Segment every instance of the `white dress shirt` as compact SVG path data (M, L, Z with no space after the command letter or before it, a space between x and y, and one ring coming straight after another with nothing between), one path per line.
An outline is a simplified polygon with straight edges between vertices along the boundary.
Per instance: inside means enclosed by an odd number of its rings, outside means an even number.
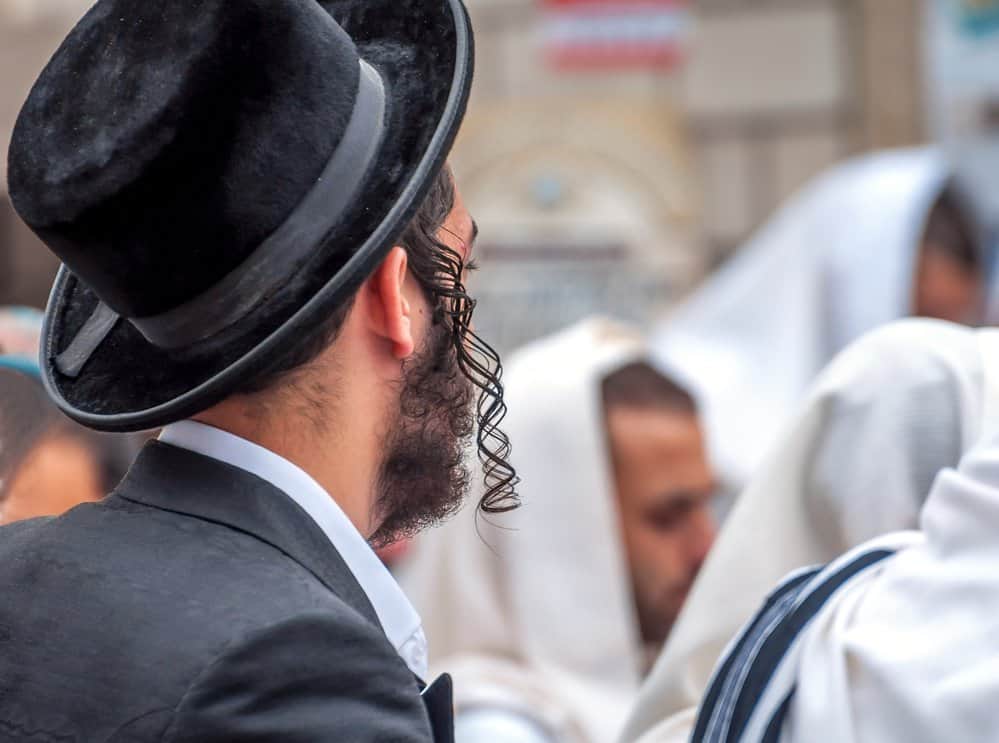
M189 420L167 425L159 436L159 441L198 453L240 468L272 484L291 498L310 516L330 540L369 599L390 642L413 673L422 679L428 678L427 644L420 617L395 580L364 538L332 497L306 472L280 455L240 437L213 427Z

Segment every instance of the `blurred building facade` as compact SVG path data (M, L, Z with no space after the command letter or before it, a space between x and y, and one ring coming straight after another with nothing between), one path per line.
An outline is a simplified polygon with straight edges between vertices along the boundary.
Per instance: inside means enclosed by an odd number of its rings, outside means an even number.
M505 349L592 311L608 312L641 323L668 307L741 243L792 192L818 172L855 152L920 143L924 135L921 70L921 3L917 0L699 0L691 4L693 24L682 59L671 68L564 70L545 61L545 3L538 0L469 0L478 39L477 89L454 160L467 201L482 228L481 249L488 270L480 288L483 332Z
M469 114L453 158L465 198L481 227L481 259L488 269L474 289L483 298L479 322L485 334L503 350L598 310L642 323L680 297L709 269L733 250L787 195L814 174L843 157L872 148L912 144L923 139L920 0L703 0L671 2L690 9L693 23L681 56L670 64L560 68L546 59L546 10L575 0L467 0L477 32L477 81ZM0 145L5 153L15 115L32 81L65 32L90 4L84 0L0 0ZM43 303L55 264L14 216L0 188L0 302Z

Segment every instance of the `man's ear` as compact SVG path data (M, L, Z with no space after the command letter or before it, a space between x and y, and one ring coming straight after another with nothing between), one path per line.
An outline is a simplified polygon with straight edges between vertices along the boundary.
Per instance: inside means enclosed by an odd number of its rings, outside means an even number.
M413 354L415 348L410 305L404 294L404 285L407 277L408 257L406 252L402 247L395 246L365 284L364 291L368 293L369 314L372 330L391 343L393 356L401 360L407 358Z

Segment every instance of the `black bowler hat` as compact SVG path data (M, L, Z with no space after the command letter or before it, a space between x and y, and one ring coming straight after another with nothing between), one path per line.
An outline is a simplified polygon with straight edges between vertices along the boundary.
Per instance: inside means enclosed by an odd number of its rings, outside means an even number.
M100 0L70 33L36 82L19 116L9 151L9 192L20 216L64 262L48 302L40 362L47 388L61 409L82 423L105 431L153 428L214 405L314 329L357 289L396 241L442 168L464 112L472 78L473 42L467 14L458 0Z

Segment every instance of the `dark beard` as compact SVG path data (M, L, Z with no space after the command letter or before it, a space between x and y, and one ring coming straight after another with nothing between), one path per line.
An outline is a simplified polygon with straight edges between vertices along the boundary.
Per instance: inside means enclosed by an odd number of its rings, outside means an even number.
M466 448L474 432L473 387L460 370L450 333L444 321L432 324L423 349L404 365L398 412L391 425L376 487L375 516L380 525L370 541L376 547L385 546L443 521L459 509L469 488L470 473L465 460Z

